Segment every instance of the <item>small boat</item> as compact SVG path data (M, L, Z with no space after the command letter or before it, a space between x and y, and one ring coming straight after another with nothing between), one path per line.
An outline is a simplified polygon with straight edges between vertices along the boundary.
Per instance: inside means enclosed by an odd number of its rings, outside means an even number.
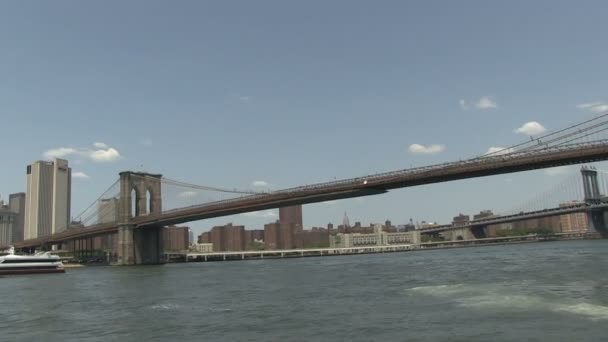
M53 255L49 252L40 252L32 256L18 255L14 255L14 250L11 246L7 251L0 253L0 275L30 274L49 273L64 273L65 271L63 264L59 256Z

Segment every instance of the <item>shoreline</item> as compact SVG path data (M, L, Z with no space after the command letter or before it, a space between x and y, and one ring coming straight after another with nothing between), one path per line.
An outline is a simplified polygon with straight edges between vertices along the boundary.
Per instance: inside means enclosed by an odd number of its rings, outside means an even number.
M578 240L600 240L601 238L598 233L560 233L548 235L532 235L452 241L429 242L417 244L378 246L364 246L345 248L304 249L284 250L266 250L260 251L220 252L203 253L173 254L167 253L175 258L165 263L170 264L206 262L239 261L274 259L286 259L316 257L325 257L376 254L410 252L449 249L473 247L481 247L532 243ZM114 266L107 263L91 263L87 264L73 263L64 263L64 269L71 269L106 266Z
M592 240L601 239L598 233L559 233L548 235L532 235L453 241L430 242L413 245L366 246L346 248L306 249L294 250L260 251L225 252L199 253L190 253L186 255L180 254L181 258L169 261L168 263L208 262L225 261L277 259L312 257L339 256L350 255L394 253L457 248L476 247L528 243L558 241L581 240Z

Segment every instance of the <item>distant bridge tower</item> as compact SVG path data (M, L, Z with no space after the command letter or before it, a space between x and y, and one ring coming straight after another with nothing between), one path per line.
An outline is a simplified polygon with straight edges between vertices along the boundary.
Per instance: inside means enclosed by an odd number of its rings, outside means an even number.
M594 168L583 166L581 170L584 194L584 201L588 204L596 204L600 203L602 196L599 188L597 176L597 172ZM607 221L604 209L591 209L588 213L588 219L590 230L599 232L604 237L608 237L608 230L606 226Z
M118 264L123 265L146 264L157 264L164 263L163 226L151 227L136 227L137 217L145 215L162 213L162 200L161 185L162 175L139 172L124 171L120 173L120 195L118 215L118 242L119 246L118 257Z
M584 166L581 168L582 182L583 180L584 198L585 202L590 203L599 201L601 196L599 188L597 176L597 171L593 168Z

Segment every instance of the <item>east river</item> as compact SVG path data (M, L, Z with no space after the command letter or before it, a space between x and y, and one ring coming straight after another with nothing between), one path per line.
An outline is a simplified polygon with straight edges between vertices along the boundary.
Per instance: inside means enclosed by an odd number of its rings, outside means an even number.
M608 240L550 242L353 256L178 264L132 267L90 267L67 270L66 274L10 277L0 278L0 341L430 341L600 341L608 339Z

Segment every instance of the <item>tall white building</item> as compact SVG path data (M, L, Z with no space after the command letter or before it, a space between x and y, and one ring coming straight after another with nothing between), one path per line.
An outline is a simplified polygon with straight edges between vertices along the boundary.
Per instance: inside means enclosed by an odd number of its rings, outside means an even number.
M117 213L119 202L118 198L107 198L105 199L100 199L97 203L97 213L98 217L96 222L100 224L103 223L107 223L116 222L118 218Z
M68 166L68 160L56 159L52 162L44 161L37 161L28 166L26 180L27 184L25 220L24 229L24 239L31 239L56 233L63 231L67 228L70 221L71 193L71 170Z

